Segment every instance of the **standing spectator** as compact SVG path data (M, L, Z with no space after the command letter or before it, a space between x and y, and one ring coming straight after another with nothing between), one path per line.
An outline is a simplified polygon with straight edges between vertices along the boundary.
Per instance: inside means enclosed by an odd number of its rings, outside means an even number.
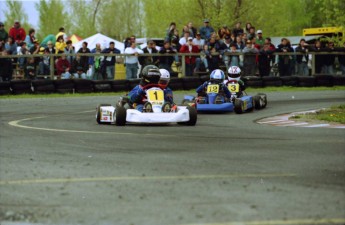
M189 22L187 25L188 30L190 35L188 36L195 38L197 33L197 29L193 26L192 22Z
M50 41L48 41L47 44L46 50L47 50L49 54L55 54L56 51L54 45L53 47L53 43Z
M180 37L179 38L179 33L178 29L175 29L174 32L174 34L171 39L171 47L173 47L176 51L180 51L179 50L181 46L179 43Z
M172 71L171 66L174 61L174 54L176 54L177 53L175 49L174 49L170 46L170 42L165 40L164 45L159 52L160 53L163 55L159 57L159 68L168 70L170 74Z
M315 73L318 74L322 73L324 71L322 71L324 64L324 55L320 55L316 54L315 56L314 54L315 64ZM324 50L321 45L321 42L318 40L315 41L315 46L312 50L312 51L317 53L322 52L324 52Z
M124 50L129 47L131 47L132 43L136 43L136 37L137 36L133 35L129 37L129 40L126 39L125 44L124 42L125 47L124 45Z
M256 74L256 54L260 52L259 51L258 49L254 47L254 42L253 44L251 40L247 40L246 47L244 47L243 52L244 53L243 66L244 76L255 76Z
M60 27L59 30L58 34L54 37L57 39L58 39L58 37L62 35L63 37L64 42L67 42L67 33L66 35L64 27Z
M138 70L138 64L139 60L138 59L138 55L143 53L140 49L136 48L136 43L134 42L132 42L131 46L125 49L125 54L129 54L131 56L126 56L126 79L128 80L137 78Z
M220 52L222 55L223 61L226 67L226 71L228 70L230 61L230 55L225 54L223 53L230 52L232 41L231 43L231 39L230 36L225 36L225 40L224 43L221 44L221 48Z
M203 46L205 45L205 40L200 38L202 37L201 36L199 32L195 34L197 35L196 36L193 40L193 45L196 45L199 49L200 51L203 50Z
M270 49L270 45L267 43L266 42L260 50L259 53L258 61L259 73L261 77L268 76L269 76L271 68L271 62L274 57L273 55L273 51Z
M0 22L0 44L1 42L3 46L4 45L8 38L8 34L4 27L4 23L2 22Z
M10 51L10 55L17 55L17 49L18 45L17 44L11 36L9 36L6 43L5 44L5 50Z
M243 42L242 41L241 36L237 36L236 38L236 42L234 43L236 47L237 50L243 50L244 46L245 47Z
M260 46L260 48L263 47L263 46L265 42L265 40L262 35L262 30L259 30L257 31L256 44Z
M255 28L253 25L251 28L250 26L249 33L247 35L248 39L251 40L256 37L255 32Z
M210 39L211 35L211 34L215 32L213 28L210 26L209 25L209 21L208 19L204 19L204 26L200 28L199 33L200 31L201 37L201 38L205 40L206 41Z
M278 60L278 67L280 76L290 76L291 74L291 64L292 56L290 55L279 55ZM276 50L277 52L284 53L295 52L289 43L288 39L284 38L281 39L281 44L279 44L277 49Z
M35 59L32 57L27 59L27 62L24 68L25 75L26 79L35 80L36 78L36 70Z
M64 41L63 35L60 35L60 37L59 35L55 44L55 50L57 54L64 53L65 49L67 45Z
M334 42L333 41L329 41L327 44L327 48L326 46L325 51L329 52L330 54L325 57L324 58L324 69L325 73L330 75L334 75L334 67L335 59L336 55L331 53L335 51L334 44Z
M74 78L81 78L85 79L86 77L87 76L81 77L78 75L80 74L85 74L87 68L85 68L81 59L81 57L78 53L75 58L70 65L70 73L73 74ZM78 72L79 70L79 74Z
M30 49L30 54L34 55L39 54L40 54L40 44L38 40L36 39L34 40L34 44ZM37 75L39 62L42 60L42 57L34 57L34 61L36 72Z
M196 56L185 56L186 70L185 76L192 76L195 68L196 60ZM199 53L199 49L197 46L193 45L193 38L191 37L188 38L188 43L182 46L180 50L180 53Z
M11 81L13 72L12 62L11 58L0 58L0 81ZM10 55L10 50L5 50L1 52L0 51L0 55L5 56Z
M101 80L102 78L101 65L102 59L103 61L103 56L97 55L99 56L89 57L89 65L90 65L93 76L92 80ZM95 48L91 50L91 53L95 54L99 54L102 52L101 45L100 43L97 43Z
M210 57L208 58L208 62L209 70L212 71L216 69L219 69L219 65L221 57L221 55L215 55L213 54L220 53L221 49L221 43L214 37L212 37L208 43L208 49L210 53Z
M232 33L234 33L235 37L237 37L243 34L244 32L243 28L241 28L241 22L237 22L234 29L233 29Z
M309 75L308 61L309 61L308 49L308 45L305 41L305 39L301 39L297 48L296 47L296 52L299 53L302 53L302 55L297 54L299 55L296 56L297 67L298 75L307 76Z
M46 75L50 74L50 56L47 55L50 54L47 48L46 50L45 48L44 53L44 54L41 61L39 63L39 73L37 74L42 75Z
M114 80L115 76L115 70L116 56L105 56L104 60L103 61L103 66L105 67L106 79L110 80ZM113 54L119 54L121 53L119 49L115 48L115 44L112 40L109 44L109 48L104 49L102 52L102 53ZM131 40L132 45L133 43L135 44L135 37L134 39L134 43L133 40Z
M179 42L180 46L182 46L186 44L187 44L188 39L190 36L189 31L185 31L187 32L184 32L183 36L184 34L184 36L180 38Z
M22 28L21 27L20 23L19 21L15 21L14 26L10 29L9 34L9 36L13 37L15 42L18 44L19 44L25 40L26 34L25 30Z
M70 65L65 55L61 55L61 56L57 61L56 66L58 79L62 78L63 79L69 79L71 78L70 69Z
M227 25L223 25L222 28L221 27L218 31L218 35L219 39L224 39L225 36L229 36L231 35L231 31L228 29Z
M19 51L18 54L19 55L29 55L30 53L27 47L26 42L21 42L20 46L21 46ZM25 65L27 62L27 58L25 57L21 57L19 58L18 59L18 60L20 68L24 69Z
M230 60L230 65L229 65L230 67L235 66L239 67L241 66L241 62L240 57L239 55L231 55L229 56ZM237 45L233 43L231 45L230 51L228 52L233 53L238 53L243 51L241 49L237 49Z
M89 56L81 56L81 63L84 70L85 71L87 71L89 67ZM91 53L90 49L86 46L88 46L88 43L87 42L83 42L82 44L82 48L79 49L77 53Z
M270 47L270 49L273 53L276 49L275 46L271 43L271 39L272 38L269 37L265 38L265 44L268 44Z
M26 35L25 41L27 44L28 49L31 49L32 46L34 46L34 42L36 38L35 37L35 30L32 28L29 29L29 33L30 34Z
M70 40L69 39L66 43L66 48L65 46L64 53L67 54L75 54L75 49L73 45L72 46L72 41ZM70 55L66 56L66 57L70 64L72 64L73 60L76 57L73 55Z
M250 33L250 29L252 26L253 25L249 22L247 22L245 28L244 33L246 33L248 35Z
M155 65L157 66L159 62L159 60L158 56L140 56L139 59L139 61L141 65L141 71L147 65ZM158 52L158 50L153 46L155 46L155 42L151 40L150 39L147 43L147 47L144 48L143 51L144 54L157 54Z
M343 53L344 54L339 54L338 57L338 59L340 67L342 74L343 75L345 75L345 42L343 42L343 47L340 47L336 50L338 51Z
M169 28L167 30L165 40L171 42L175 33L176 28L176 24L175 22L171 22Z
M246 44L248 39L247 34L248 33L243 33L241 37L242 43L245 45Z
M208 65L208 59L206 58L211 58L211 57L210 53L208 49L208 45L206 44L204 44L203 49L201 49L200 53L200 57L198 58L196 58L196 63L195 72L204 71L209 72ZM201 69L202 66L205 69Z

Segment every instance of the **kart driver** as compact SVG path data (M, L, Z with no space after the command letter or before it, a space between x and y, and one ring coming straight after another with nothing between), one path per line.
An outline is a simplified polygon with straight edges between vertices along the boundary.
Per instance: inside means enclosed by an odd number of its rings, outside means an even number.
M144 91L146 85L153 84L158 84L159 81L161 76L159 69L159 68L153 65L148 65L143 68L142 73L142 77L140 83L131 90L128 95L130 101L133 105L133 107L142 112L143 110L146 96L145 89Z
M173 105L174 104L173 99L173 92L168 86L170 79L170 74L168 70L164 69L159 69L160 73L161 74L160 79L158 83L160 86L164 91L165 101L168 102Z
M228 70L228 76L226 80L224 80L225 87L226 86L230 83L238 83L239 85L239 92L237 93L237 97L241 97L243 93L242 93L246 88L244 83L241 79L241 69L239 67L235 66L231 66Z
M208 85L213 84L218 84L220 88L220 91L223 91L226 97L230 99L231 98L231 94L229 90L225 84L224 83L225 76L223 71L219 69L215 69L217 70L213 70L210 75L210 80L205 82L196 89L196 91L198 94L198 96L204 96L207 89Z

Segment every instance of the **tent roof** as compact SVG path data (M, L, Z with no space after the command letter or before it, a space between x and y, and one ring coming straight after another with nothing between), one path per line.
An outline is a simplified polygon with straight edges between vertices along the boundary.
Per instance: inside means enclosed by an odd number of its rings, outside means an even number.
M314 35L312 36L296 36L280 37L271 37L271 43L277 46L281 43L281 39L283 38L287 38L291 43L291 45L298 45L301 39L304 38L306 41L307 42L318 39L319 38L323 36L321 35Z
M67 38L67 40L71 40L72 42L72 44L74 44L82 40L83 39L79 36L74 34L72 35L71 36Z
M124 50L124 45L123 43L111 38L104 35L100 33L98 33L94 35L89 37L82 40L77 43L73 44L74 47L77 52L82 46L82 42L86 42L88 43L88 47L90 50L94 49L97 43L101 44L101 48L104 49L109 47L109 44L112 40L115 44L115 48L119 49L123 54Z

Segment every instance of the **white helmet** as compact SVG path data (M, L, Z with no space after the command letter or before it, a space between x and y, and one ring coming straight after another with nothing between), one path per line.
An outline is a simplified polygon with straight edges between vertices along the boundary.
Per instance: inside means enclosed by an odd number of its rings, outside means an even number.
M168 70L164 69L159 69L159 70L161 74L160 78L159 83L160 84L164 86L167 86L170 80L170 74Z
M236 80L239 80L241 75L241 69L239 67L235 66L231 66L228 70L228 74L229 78L232 78Z

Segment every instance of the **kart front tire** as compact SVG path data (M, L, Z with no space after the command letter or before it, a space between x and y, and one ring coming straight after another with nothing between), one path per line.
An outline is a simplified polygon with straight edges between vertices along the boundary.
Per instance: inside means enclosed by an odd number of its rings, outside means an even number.
M180 122L177 124L191 126L195 126L197 121L197 111L194 107L188 106L187 108L189 111L189 119L190 117L189 121L185 122Z
M244 104L242 100L241 99L237 99L237 97L234 102L234 109L235 113L240 114L242 114L244 111Z
M104 106L111 106L111 104L99 104L97 108L96 120L98 124L111 124L108 122L101 122L101 107Z
M123 107L118 105L116 106L115 115L115 119L116 117L115 124L118 126L124 126L126 123L126 109Z

